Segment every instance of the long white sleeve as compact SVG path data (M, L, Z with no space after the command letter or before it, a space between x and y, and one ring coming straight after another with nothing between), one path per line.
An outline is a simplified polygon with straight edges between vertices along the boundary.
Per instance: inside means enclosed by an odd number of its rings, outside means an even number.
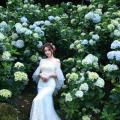
M35 71L32 76L33 82L34 80L37 84L40 78L40 69L41 71L40 67L42 60L42 58L39 63L39 65Z
M56 68L56 74L57 78L56 83L56 89L58 92L64 83L65 79L65 78L61 68L61 64L59 63Z

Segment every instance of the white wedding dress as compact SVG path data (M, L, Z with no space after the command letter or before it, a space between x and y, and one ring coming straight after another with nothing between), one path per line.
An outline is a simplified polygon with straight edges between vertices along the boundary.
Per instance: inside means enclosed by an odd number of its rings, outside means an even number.
M38 95L37 93L37 95L33 100L30 113L30 117L29 120L61 120L57 114L54 108L53 97L53 93L56 93L59 89L60 91L60 89L64 83L65 78L61 69L60 63L55 63L52 61L47 60L49 59L41 59L39 65L33 74L32 79L33 77L33 82L34 80L37 84ZM56 79L51 77L47 82L43 82L39 75L41 73L39 72L46 73L44 74L49 75L53 73L56 73L57 77L57 79Z

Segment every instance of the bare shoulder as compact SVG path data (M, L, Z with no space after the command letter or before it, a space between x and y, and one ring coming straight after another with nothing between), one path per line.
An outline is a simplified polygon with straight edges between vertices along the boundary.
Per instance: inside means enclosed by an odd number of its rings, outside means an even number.
M55 57L56 65L61 66L61 64L60 59L56 58Z
M56 58L55 57L56 62L60 63L60 59Z

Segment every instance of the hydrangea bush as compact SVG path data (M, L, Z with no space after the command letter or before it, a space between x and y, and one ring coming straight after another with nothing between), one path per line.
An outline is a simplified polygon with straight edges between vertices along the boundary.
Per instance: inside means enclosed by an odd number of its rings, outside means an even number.
M66 79L65 84L62 89L60 93L60 98L58 98L60 106L60 112L61 116L63 116L65 120L95 120L102 119L106 120L110 117L110 120L120 119L119 110L116 110L120 104L119 91L120 93L119 84L120 50L120 13L119 6L120 2L116 0L91 0L91 4L89 6L83 5L74 5L70 2L60 4L55 6L45 5L44 8L39 4L33 4L33 0L21 2L23 0L8 0L7 5L7 9L0 7L0 57L1 62L0 67L1 67L0 72L1 79L0 80L0 99L3 99L3 97L9 98L21 92L28 83L29 77L31 78L32 71L36 68L42 55L41 46L46 42L52 42L56 45L57 51L57 55L62 61L63 68ZM112 106L114 106L112 110Z

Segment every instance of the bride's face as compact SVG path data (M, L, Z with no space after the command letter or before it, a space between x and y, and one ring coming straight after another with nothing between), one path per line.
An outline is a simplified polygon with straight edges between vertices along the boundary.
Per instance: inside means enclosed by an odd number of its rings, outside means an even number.
M52 51L47 47L45 47L44 50L44 52L47 57L51 57L52 55Z

